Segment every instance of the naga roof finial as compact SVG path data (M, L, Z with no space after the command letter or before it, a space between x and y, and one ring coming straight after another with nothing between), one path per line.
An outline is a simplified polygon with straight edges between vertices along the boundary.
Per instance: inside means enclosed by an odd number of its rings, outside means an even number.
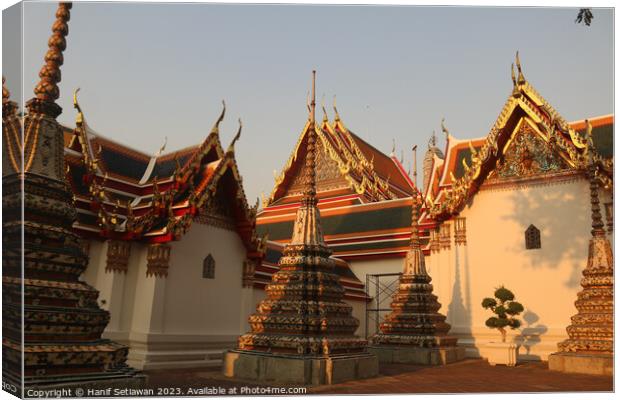
M241 134L242 128L242 122L240 118L238 119L239 123L239 127L237 132L230 144L227 150L227 152L234 152L234 147L235 143L239 140Z
M224 100L222 100L222 105L223 107L219 117L218 118L212 128L211 133L219 135L219 125L224 118L226 110L226 105Z
M445 125L445 118L442 117L441 122L441 126L442 132L446 135L446 139L447 141L450 134L449 131Z
M517 51L516 54L516 62L518 73L517 83L520 85L522 85L526 82L523 74L519 57L519 51Z
M59 89L57 85L61 80L61 73L60 68L64 61L62 52L66 49L66 37L69 31L67 22L70 20L70 10L72 7L72 2L59 2L56 14L56 19L52 27L52 34L48 42L48 50L44 58L45 64L41 69L39 73L40 80L34 90L36 98L45 101L53 103L59 96Z
M335 115L335 121L340 121L340 117L337 109L336 100L336 95L334 95L333 100L333 108Z
M323 111L323 122L327 122L328 120L327 113L325 107L325 95L323 94L321 102L321 106Z

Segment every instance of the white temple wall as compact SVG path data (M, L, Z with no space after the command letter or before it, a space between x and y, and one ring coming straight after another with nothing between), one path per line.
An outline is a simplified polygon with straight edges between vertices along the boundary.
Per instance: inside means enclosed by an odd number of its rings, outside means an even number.
M132 242L127 273L106 271L107 242L91 241L89 264L83 275L84 280L98 289L105 308L110 311L111 320L103 336L130 346L128 365L140 369L195 367L221 364L223 352L235 346L238 336L248 330L248 310L255 310L254 289L242 287L242 272L247 250L236 232L203 224L195 223L180 241L170 243L171 251L167 276L146 276L148 244ZM215 258L215 279L203 278L203 261L209 253Z
M568 337L565 330L570 323L570 317L576 313L574 302L580 289L581 272L586 265L588 243L591 228L589 186L582 177L572 181L558 182L548 181L541 185L482 189L460 215L466 218L466 245L455 246L453 229L451 233L451 247L449 251L443 249L427 258L427 262L432 264L437 256L444 262L438 267L442 271L432 270L433 283L444 313L452 325L452 334L459 336L459 344L468 346L468 356L481 356L480 345L490 341L501 341L499 332L486 327L485 322L492 312L481 308L483 297L493 297L494 289L503 284L515 293L516 299L524 305L525 311L521 315L522 327L509 333L509 340L521 343L520 359L546 359L550 353L557 351L557 343ZM541 232L541 249L525 250L525 231L531 223Z

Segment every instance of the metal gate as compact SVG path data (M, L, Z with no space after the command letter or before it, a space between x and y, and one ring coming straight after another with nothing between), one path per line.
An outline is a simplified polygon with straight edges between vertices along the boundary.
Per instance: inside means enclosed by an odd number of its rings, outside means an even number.
M398 288L399 279L402 273L388 273L384 274L370 274L366 275L366 294L372 299L366 303L365 337L367 338L379 330L380 323L391 310L390 306L393 296Z

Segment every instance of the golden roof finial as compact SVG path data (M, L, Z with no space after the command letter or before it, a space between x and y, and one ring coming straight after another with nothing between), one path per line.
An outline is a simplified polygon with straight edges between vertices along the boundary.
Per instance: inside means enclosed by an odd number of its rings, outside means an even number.
M519 85L523 85L526 82L523 74L519 57L519 51L517 51L516 54L516 62L518 73L518 77L517 82Z
M237 132L229 146L227 150L227 152L234 152L234 147L235 143L239 140L241 134L242 128L242 122L240 118L238 119L239 123L239 127Z
M80 90L80 88L79 87L74 90L73 95L73 105L74 107L78 112L76 116L76 125L79 126L83 124L84 118L83 113L77 99L77 94Z
M72 2L59 2L56 14L56 19L52 27L52 34L48 42L48 50L44 58L45 64L39 72L39 76L41 79L34 90L37 99L53 103L59 96L59 91L57 83L61 81L61 73L60 68L64 61L62 52L66 49L66 37L69 31L67 22L70 20L70 10L72 7Z
M222 100L222 105L223 107L219 117L218 118L212 128L211 133L219 135L219 125L224 118L226 110L226 105L224 100Z
M310 117L312 122L315 122L315 105L316 107L315 98L315 85L316 71L314 70L311 72L313 73L312 84L312 94L310 106L311 106L311 113Z
M333 108L335 115L335 121L340 121L340 117L337 109L336 100L336 95L334 95L333 100Z
M441 126L442 132L446 135L446 139L447 141L450 134L449 131L445 125L445 119L446 118L442 117L441 122Z
M327 122L328 120L327 113L325 107L325 94L323 94L321 102L321 106L323 111L323 122Z

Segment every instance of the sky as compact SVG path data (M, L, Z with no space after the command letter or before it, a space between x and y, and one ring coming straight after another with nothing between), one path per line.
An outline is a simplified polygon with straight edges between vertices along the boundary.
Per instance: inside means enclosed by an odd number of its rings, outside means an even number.
M243 122L243 133L234 149L249 202L272 191L275 171L280 173L307 119L306 99L310 89L312 69L317 69L317 105L325 104L331 121L333 98L336 94L339 113L347 128L389 155L394 139L399 158L402 150L406 169L411 161L410 147L417 144L419 165L433 129L441 137L440 120L444 117L449 131L458 138L482 137L488 133L512 89L510 66L518 49L525 78L569 121L613 113L613 10L595 9L591 27L575 24L576 8L265 5L102 3L77 3L73 4L60 86L61 123L73 126L76 113L72 106L72 90L80 87L79 101L90 127L97 133L149 154L156 152L167 136L166 152L199 143L208 135L225 99L228 112L220 130L224 148L235 134L239 117ZM32 97L54 19L55 3L26 2L23 17L23 84L25 101ZM3 72L13 98L19 100L22 88L19 58L19 38L19 12L8 10L3 12ZM319 106L316 118L323 117Z

